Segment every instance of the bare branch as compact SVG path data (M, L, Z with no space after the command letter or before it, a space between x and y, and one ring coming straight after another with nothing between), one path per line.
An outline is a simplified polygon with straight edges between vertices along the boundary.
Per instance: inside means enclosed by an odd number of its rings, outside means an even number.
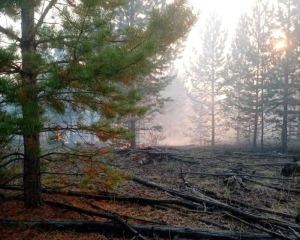
M1 165L0 164L0 168L2 168L6 166L15 161L19 161L25 159L23 158L14 158L12 159Z
M47 7L46 7L45 11L41 14L40 18L37 23L35 28L35 32L39 31L38 30L41 26L42 25L45 18L48 13L51 9L57 2L57 0L51 0L51 1Z
M15 40L21 42L21 38L19 37L14 33L12 31L1 26L0 27L0 32L4 33L6 36Z

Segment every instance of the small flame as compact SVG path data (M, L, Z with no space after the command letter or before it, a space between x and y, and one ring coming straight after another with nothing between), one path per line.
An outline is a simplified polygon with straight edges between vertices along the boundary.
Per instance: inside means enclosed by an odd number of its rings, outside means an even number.
M126 143L124 146L120 147L115 147L114 149L118 150L122 150L127 149L131 147L131 144L130 143Z
M62 139L62 135L63 134L59 133L57 135L57 141L61 141Z

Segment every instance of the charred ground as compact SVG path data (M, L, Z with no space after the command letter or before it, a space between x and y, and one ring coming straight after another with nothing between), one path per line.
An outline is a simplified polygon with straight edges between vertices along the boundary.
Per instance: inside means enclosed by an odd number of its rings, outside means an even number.
M131 239L133 235L137 238L170 239L199 238L210 239L298 239L300 227L297 223L297 217L300 207L300 182L297 172L289 177L284 177L280 174L285 163L292 163L294 154L286 155L275 153L252 153L227 149L220 149L212 156L208 150L190 147L150 147L142 149L132 150L125 149L116 152L117 156L112 166L121 170L132 176L130 180L126 180L113 190L107 191L101 191L93 186L84 191L79 188L81 174L68 176L67 184L72 186L70 192L61 187L44 189L45 204L42 208L34 210L26 210L23 206L22 201L18 199L18 186L9 186L1 190L2 202L0 208L1 223L0 232L1 239ZM82 224L79 227L73 224ZM72 168L67 170L72 173ZM9 222L3 220L15 220Z

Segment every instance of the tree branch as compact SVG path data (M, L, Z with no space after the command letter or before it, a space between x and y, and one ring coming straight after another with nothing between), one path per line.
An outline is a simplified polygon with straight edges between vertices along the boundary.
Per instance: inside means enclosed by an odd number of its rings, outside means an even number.
M4 33L6 36L15 40L21 42L21 38L19 37L10 30L5 28L1 26L0 27L0 32Z
M23 158L14 158L12 159L1 165L0 164L0 169L6 166L15 161L19 161L25 159Z
M40 18L37 23L35 29L35 33L36 33L43 23L44 20L46 16L50 10L57 2L57 0L51 0L51 1L47 7L46 7L45 11L41 14Z

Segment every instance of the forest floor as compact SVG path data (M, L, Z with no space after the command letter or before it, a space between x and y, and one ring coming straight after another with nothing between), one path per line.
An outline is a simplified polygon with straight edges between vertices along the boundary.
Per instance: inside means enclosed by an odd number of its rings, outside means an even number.
M119 155L115 161L113 166L133 176L132 180L127 180L118 185L115 189L105 192L85 191L86 197L81 189L71 188L83 194L76 196L68 191L43 193L43 197L46 203L42 208L31 210L25 209L21 200L1 200L0 210L0 239L52 239L56 240L61 239L133 239L128 237L125 230L113 233L101 229L97 232L89 233L79 233L75 231L50 231L27 226L26 221L51 221L55 222L64 221L80 222L92 221L124 223L125 229L133 225L172 227L180 227L184 231L190 228L208 230L209 235L201 235L205 239L299 239L300 226L294 222L300 210L300 179L296 173L290 177L281 177L281 170L284 164L293 162L292 156L271 153L257 154L246 152L235 152L231 150L220 150L212 157L209 152L202 149L185 147L151 148L135 151L125 150L119 151ZM144 233L135 236L136 239L179 239L194 238L184 234L172 233L170 229L169 237L150 234L146 237ZM1 223L3 219L20 220L16 228ZM17 191L11 190L0 190L0 194L8 196L17 195ZM95 212L106 214L115 219L108 220L105 216L94 214ZM57 203L79 208L74 210L65 208ZM248 233L251 235L243 237L242 233ZM88 212L80 212L83 208ZM164 200L173 200L168 203Z

